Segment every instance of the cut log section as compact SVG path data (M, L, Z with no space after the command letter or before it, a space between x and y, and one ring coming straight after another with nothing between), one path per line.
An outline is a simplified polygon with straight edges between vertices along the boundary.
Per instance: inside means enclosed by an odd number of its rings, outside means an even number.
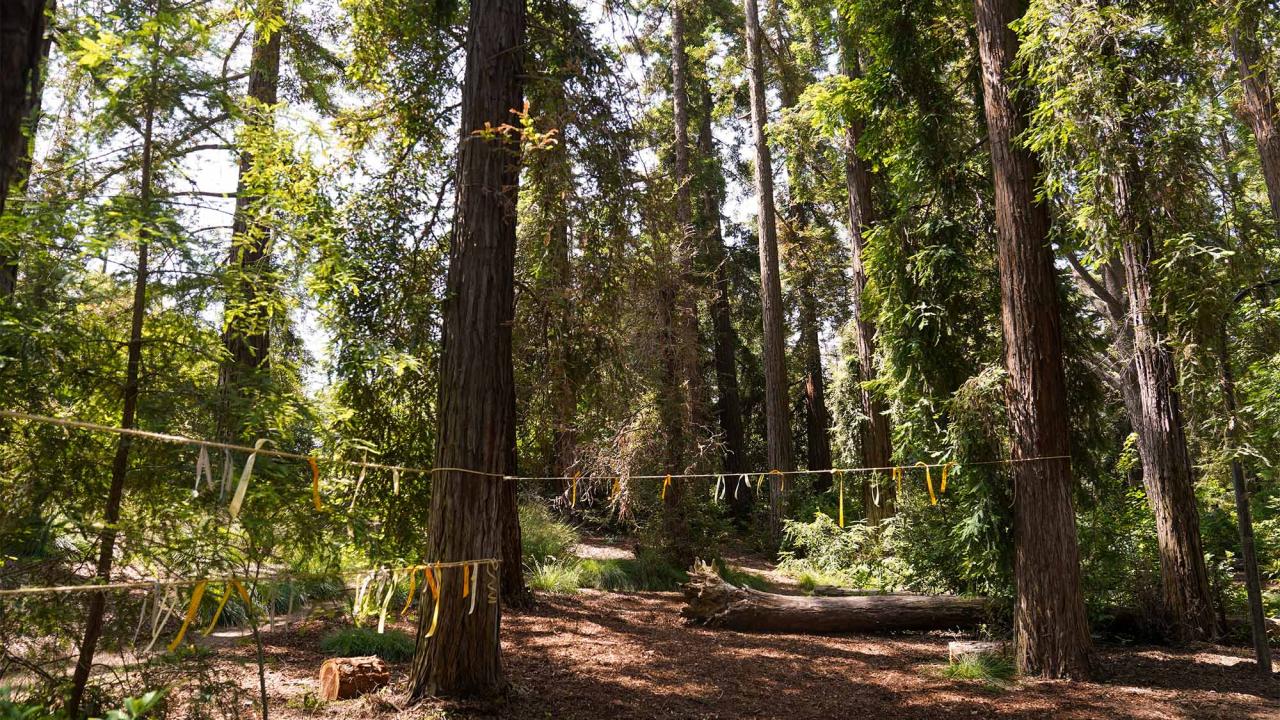
M374 656L367 657L333 658L325 660L321 667L319 675L319 695L321 699L328 701L354 698L376 690L388 684L390 679L390 673L384 661Z
M976 659L983 656L1008 656L1011 648L1007 642L997 641L971 641L961 640L948 642L948 654L950 663L956 663L971 659Z
M950 596L884 595L833 597L786 596L736 587L722 580L710 566L699 563L690 573L690 580L683 588L686 604L681 613L688 621L713 627L747 631L812 633L873 632L965 629L974 627L986 621L988 604L985 599Z

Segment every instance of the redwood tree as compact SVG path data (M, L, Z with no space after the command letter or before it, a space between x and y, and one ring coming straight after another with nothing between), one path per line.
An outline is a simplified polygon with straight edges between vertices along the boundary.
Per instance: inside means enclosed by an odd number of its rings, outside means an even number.
M1274 92L1263 57L1263 50L1258 38L1259 9L1256 3L1245 0L1229 3L1233 16L1228 19L1228 34L1241 83L1242 94L1241 113L1252 129L1259 153L1273 219L1276 224L1276 233L1280 237L1280 129L1277 125L1280 119Z
M228 261L231 280L228 289L226 326L222 335L227 355L219 377L223 397L222 436L235 439L241 432L241 423L234 420L237 414L236 399L241 386L266 362L270 339L268 326L270 319L257 298L264 292L271 292L263 283L270 264L271 227L264 220L260 200L250 191L247 179L254 170L255 162L254 153L241 152L231 244ZM249 66L247 123L267 127L274 125L273 106L277 103L280 72L281 38L275 23L282 10L279 0L264 0L258 7Z
M764 60L761 52L762 34L756 0L743 0L754 149L754 173L758 202L757 213L763 331L763 356L766 402L767 461L771 470L790 471L794 466L784 345L786 331L782 301L771 154L765 129L767 118ZM770 530L775 540L780 536L783 509L783 482L777 475L770 475Z
M504 130L516 121L511 111L523 106L522 63L527 11L523 0L475 0L470 7L466 40L455 222L449 254L440 377L437 466L504 475L513 472L511 442L515 408L511 340L514 303L514 265L520 148L518 134ZM474 613L467 613L472 599L462 597L464 571L449 567L439 572L439 621L431 635L433 603L426 588L409 682L409 697L416 699L431 695L491 695L505 687L498 636L501 613L500 599L489 595ZM502 479L465 472L447 471L435 473L429 520L428 560L446 562L498 557L503 551L503 513L508 491ZM503 563L520 563L520 557L501 557ZM480 588L498 579L481 577Z
M872 176L866 164L858 155L857 150L864 128L860 118L850 117L845 132L845 171L848 201L852 279L850 291L859 373L861 410L866 419L860 434L861 463L863 467L887 467L892 462L888 410L882 398L867 388L876 379L875 348L876 324L865 307L868 278L863 259L866 246L866 233L876 219L872 195ZM896 489L886 473L868 473L864 479L862 496L867 522L877 524L895 514ZM841 50L845 73L851 80L860 77L860 66L854 41L845 33L841 38Z
M37 111L42 85L41 68L49 47L45 31L48 12L52 10L52 3L45 0L5 0L0 6L0 215L4 214L10 192L24 184L29 173L31 141L34 125L31 121ZM14 293L17 274L17 261L13 250L0 244L0 297Z
M1037 199L1035 184L1040 173L1039 161L1017 140L1026 127L1026 103L1012 95L1011 75L1019 43L1010 25L1026 12L1023 0L975 0L984 100L994 179L998 258L1007 379L1006 398L1011 427L1014 488L1014 566L1016 581L1015 629L1017 666L1024 674L1078 678L1088 675L1090 639L1080 587L1080 573L1069 459L1036 459L1066 456L1070 450L1058 291L1052 253L1048 240L1049 220L1046 205Z

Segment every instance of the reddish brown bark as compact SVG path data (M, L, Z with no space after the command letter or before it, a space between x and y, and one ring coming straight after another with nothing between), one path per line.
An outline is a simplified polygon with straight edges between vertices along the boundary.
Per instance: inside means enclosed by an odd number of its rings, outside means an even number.
M1160 316L1153 306L1154 266L1158 250L1152 229L1141 204L1146 184L1135 162L1128 172L1114 178L1117 210L1125 230L1122 252L1132 357L1131 374L1127 372L1125 380L1133 380L1126 393L1126 405L1138 436L1138 447L1147 497L1155 518L1160 555L1165 619L1176 641L1207 639L1216 634L1216 621L1201 542L1192 463L1188 449L1177 384L1178 372Z
M782 301L771 154L765 130L768 121L763 57L761 52L762 34L756 0L743 0L755 162L754 172L758 203L757 212L763 328L763 359L766 397L767 461L771 469L790 472L794 467L784 345L786 331ZM769 526L774 541L780 537L784 496L782 479L771 474Z
M455 225L450 250L440 372L439 425L436 464L496 474L510 474L515 407L511 336L514 306L514 266L520 147L515 133L486 131L516 122L511 110L523 107L522 66L526 11L523 0L477 0L471 4L466 39ZM409 696L416 699L431 695L493 695L505 686L498 637L501 614L500 599L485 597L474 613L469 613L470 598L463 598L463 570L449 567L439 575L441 621L430 638L431 610L419 617L417 649L410 669ZM506 481L461 472L439 472L434 478L429 521L428 559L435 561L458 561L502 556ZM503 563L520 563L520 557L503 557Z
M860 434L861 461L863 467L888 467L892 458L888 409L880 396L868 389L867 384L876 380L875 347L876 326L865 306L868 278L863 259L866 246L866 234L876 220L872 191L872 176L865 162L856 154L863 132L863 122L857 118L851 118L845 134L845 170L849 209L850 251L852 262L852 280L850 291L859 373L861 410L866 419ZM866 520L876 525L895 514L896 488L886 473L868 473L863 483L862 494ZM851 39L842 37L842 52L846 75L853 80L860 76L859 60Z
M255 160L252 152L241 152L231 244L228 261L233 281L229 283L227 305L238 310L237 315L228 318L223 334L223 342L227 355L220 372L223 409L221 435L233 439L244 432L243 424L236 416L242 414L238 396L244 383L266 362L270 344L269 317L257 301L258 296L271 289L263 287L270 264L271 227L262 219L261 199L250 191L247 178L254 170ZM249 68L248 96L250 100L247 123L269 128L275 124L272 107L278 100L281 42L279 32L268 31L268 22L259 22L254 35ZM277 16L282 10L278 0L264 0L259 10L266 16Z
M1010 79L1019 41L1009 25L1022 15L1027 5L1019 0L975 0L985 106L995 189L998 259L1001 282L1002 318L1007 374L1006 396L1011 428L1014 487L1014 563L1017 596L1015 608L1016 658L1019 669L1026 674L1078 678L1088 675L1090 640L1080 587L1080 572L1072 494L1072 476L1069 460L1033 460L1040 457L1065 456L1070 452L1057 282L1048 237L1048 209L1036 198L1035 184L1040 172L1037 159L1017 142L1026 125L1026 103L1014 101Z
M35 119L38 115L43 75L42 66L47 58L50 44L46 36L47 17L53 8L53 2L44 0L7 0L0 4L0 216L5 213L10 193L24 186L30 171ZM15 289L18 270L16 253L11 254L0 244L0 297L12 295Z
M1257 36L1258 17L1253 3L1232 3L1237 16L1228 23L1229 38L1241 82L1242 95L1241 112L1253 131L1259 154L1273 219L1276 224L1276 233L1280 236L1280 131L1277 127L1278 113L1276 100L1265 64L1262 60L1262 49Z

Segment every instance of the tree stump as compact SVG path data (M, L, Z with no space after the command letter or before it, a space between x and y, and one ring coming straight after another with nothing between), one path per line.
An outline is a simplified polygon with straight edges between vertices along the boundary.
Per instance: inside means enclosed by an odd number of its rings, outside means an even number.
M814 633L875 632L972 628L986 621L988 604L985 599L950 596L890 595L829 597L786 596L736 587L722 580L709 565L699 564L691 571L689 582L683 586L686 604L681 613L689 621L715 627L746 631Z
M954 663L986 655L993 656L1008 656L1010 649L1008 643L996 641L968 641L962 640L949 642L948 647L949 662Z
M328 701L353 698L376 690L388 684L390 679L390 673L384 661L375 656L346 658L331 658L324 661L319 672L319 696L324 700Z

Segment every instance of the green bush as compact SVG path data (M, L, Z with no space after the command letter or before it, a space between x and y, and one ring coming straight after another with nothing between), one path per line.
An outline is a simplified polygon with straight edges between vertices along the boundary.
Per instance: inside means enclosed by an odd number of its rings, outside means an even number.
M374 655L389 662L403 662L412 658L415 648L414 639L405 633L395 630L379 633L372 629L360 627L349 627L336 630L325 636L321 641L320 646L325 653L340 657L353 657Z

